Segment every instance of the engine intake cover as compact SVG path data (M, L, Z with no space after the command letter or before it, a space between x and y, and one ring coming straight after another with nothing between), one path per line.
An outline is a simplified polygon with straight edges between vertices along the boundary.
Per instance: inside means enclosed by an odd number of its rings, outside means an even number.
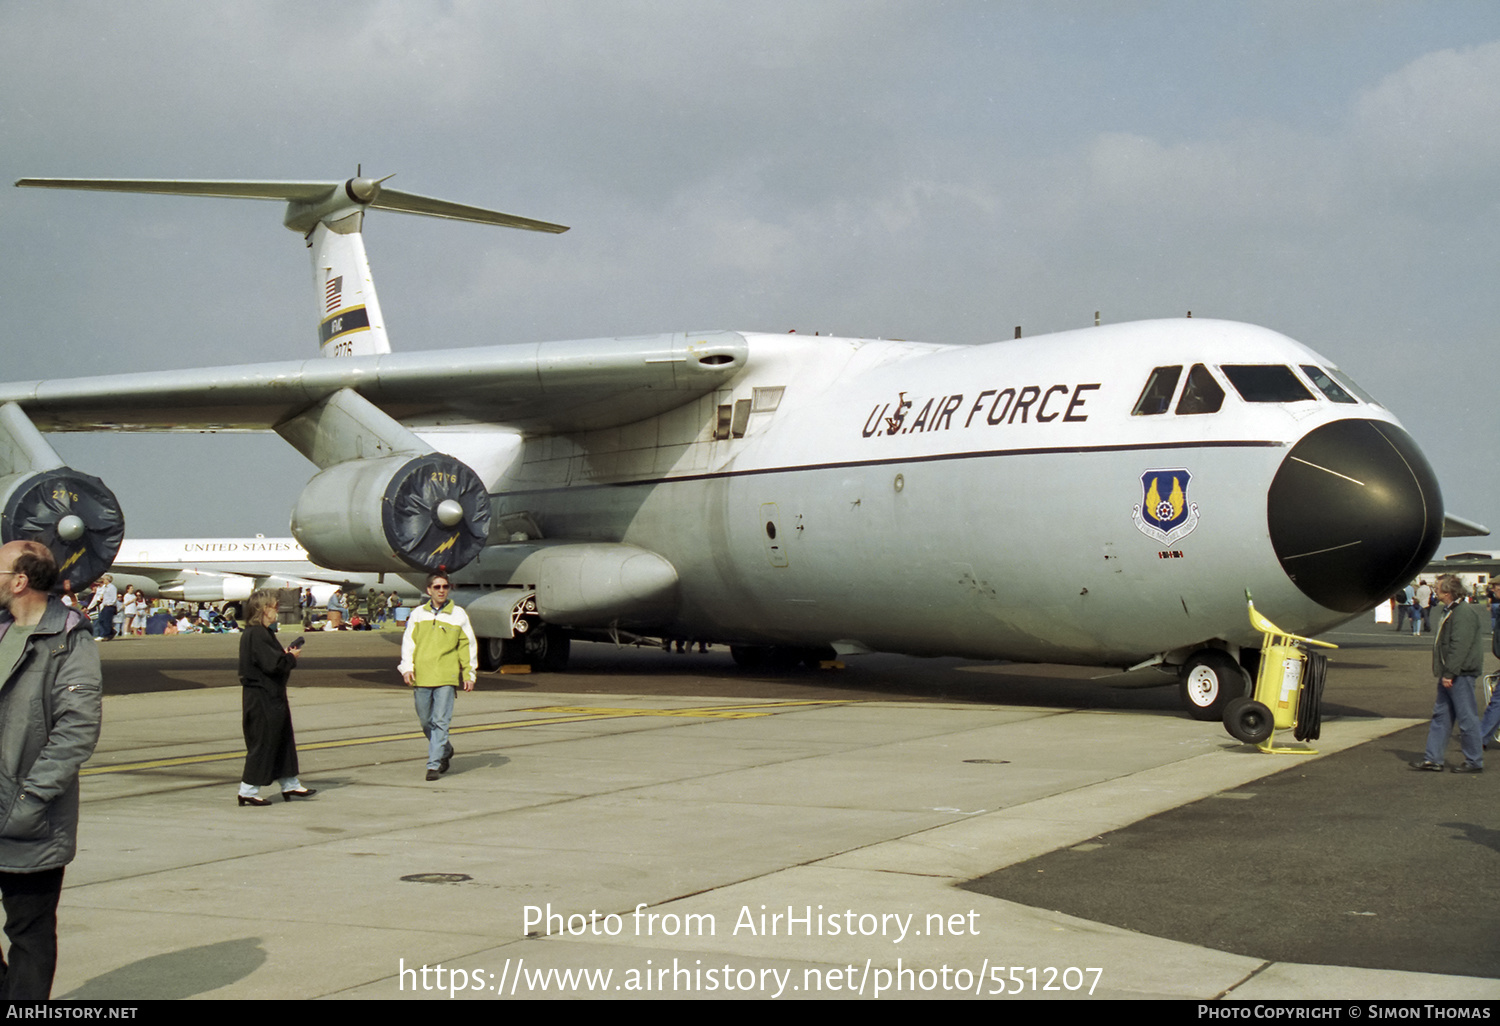
M49 547L59 568L59 583L69 581L77 592L103 575L115 561L124 537L124 516L114 495L101 480L66 467L34 473L22 473L0 478L0 544L16 540L35 540Z
M304 490L293 513L292 532L315 563L335 569L372 572L455 571L473 560L486 545L491 515L487 492L481 480L467 465L447 455L430 454L413 458L402 456L344 462L318 473Z

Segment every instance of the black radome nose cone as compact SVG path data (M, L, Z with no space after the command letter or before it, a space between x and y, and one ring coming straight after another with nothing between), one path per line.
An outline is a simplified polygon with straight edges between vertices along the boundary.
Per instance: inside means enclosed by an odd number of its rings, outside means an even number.
M1444 511L1436 476L1413 440L1400 428L1385 422L1359 419L1338 421L1314 429L1293 447L1275 476L1268 494L1268 526L1273 548L1285 572L1309 598L1328 608L1354 614L1369 609L1407 583L1428 562L1440 544Z

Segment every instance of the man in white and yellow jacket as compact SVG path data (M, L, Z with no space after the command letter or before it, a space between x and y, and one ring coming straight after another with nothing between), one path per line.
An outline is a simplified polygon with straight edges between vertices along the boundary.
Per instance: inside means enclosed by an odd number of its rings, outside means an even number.
M473 689L477 674L478 645L467 614L449 599L451 587L448 577L440 573L427 577L427 601L415 608L408 617L398 669L407 685L413 687L416 712L429 744L426 779L433 782L448 770L454 751L447 738L458 685L468 692Z

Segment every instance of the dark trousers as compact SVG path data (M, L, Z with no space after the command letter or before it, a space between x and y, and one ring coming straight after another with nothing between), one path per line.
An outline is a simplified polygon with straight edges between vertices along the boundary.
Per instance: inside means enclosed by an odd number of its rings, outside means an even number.
M0 873L0 893L5 914L4 931L9 941L8 960L0 958L0 1000L44 1000L49 999L57 961L57 910L65 869L60 868L34 873Z

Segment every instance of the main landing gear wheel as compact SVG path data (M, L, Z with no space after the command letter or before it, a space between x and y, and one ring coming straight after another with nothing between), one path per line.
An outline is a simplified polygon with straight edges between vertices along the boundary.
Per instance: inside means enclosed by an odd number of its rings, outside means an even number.
M1242 696L1230 700L1226 705L1223 716L1224 725L1229 734L1245 744L1259 745L1269 738L1274 730L1274 717L1270 709L1262 703L1250 698Z
M570 653L570 636L560 628L539 623L530 630L512 639L500 639L501 653L500 664L529 664L534 672L562 672L566 670Z
M744 646L730 645L730 654L735 664L742 669L752 670L760 668L766 660L768 649L757 646Z
M479 669L484 672L493 672L498 670L503 663L504 647L505 643L504 639L494 638L478 638L479 647L478 658Z
M790 672L802 667L817 670L823 662L837 659L837 652L830 646L797 647L793 646L732 646L729 650L736 665L745 670L764 670L780 673Z
M1180 694L1183 705L1193 718L1204 721L1222 720L1227 705L1232 699L1249 695L1250 683L1249 674L1225 652L1213 649L1205 649L1194 654L1184 665L1180 677Z

